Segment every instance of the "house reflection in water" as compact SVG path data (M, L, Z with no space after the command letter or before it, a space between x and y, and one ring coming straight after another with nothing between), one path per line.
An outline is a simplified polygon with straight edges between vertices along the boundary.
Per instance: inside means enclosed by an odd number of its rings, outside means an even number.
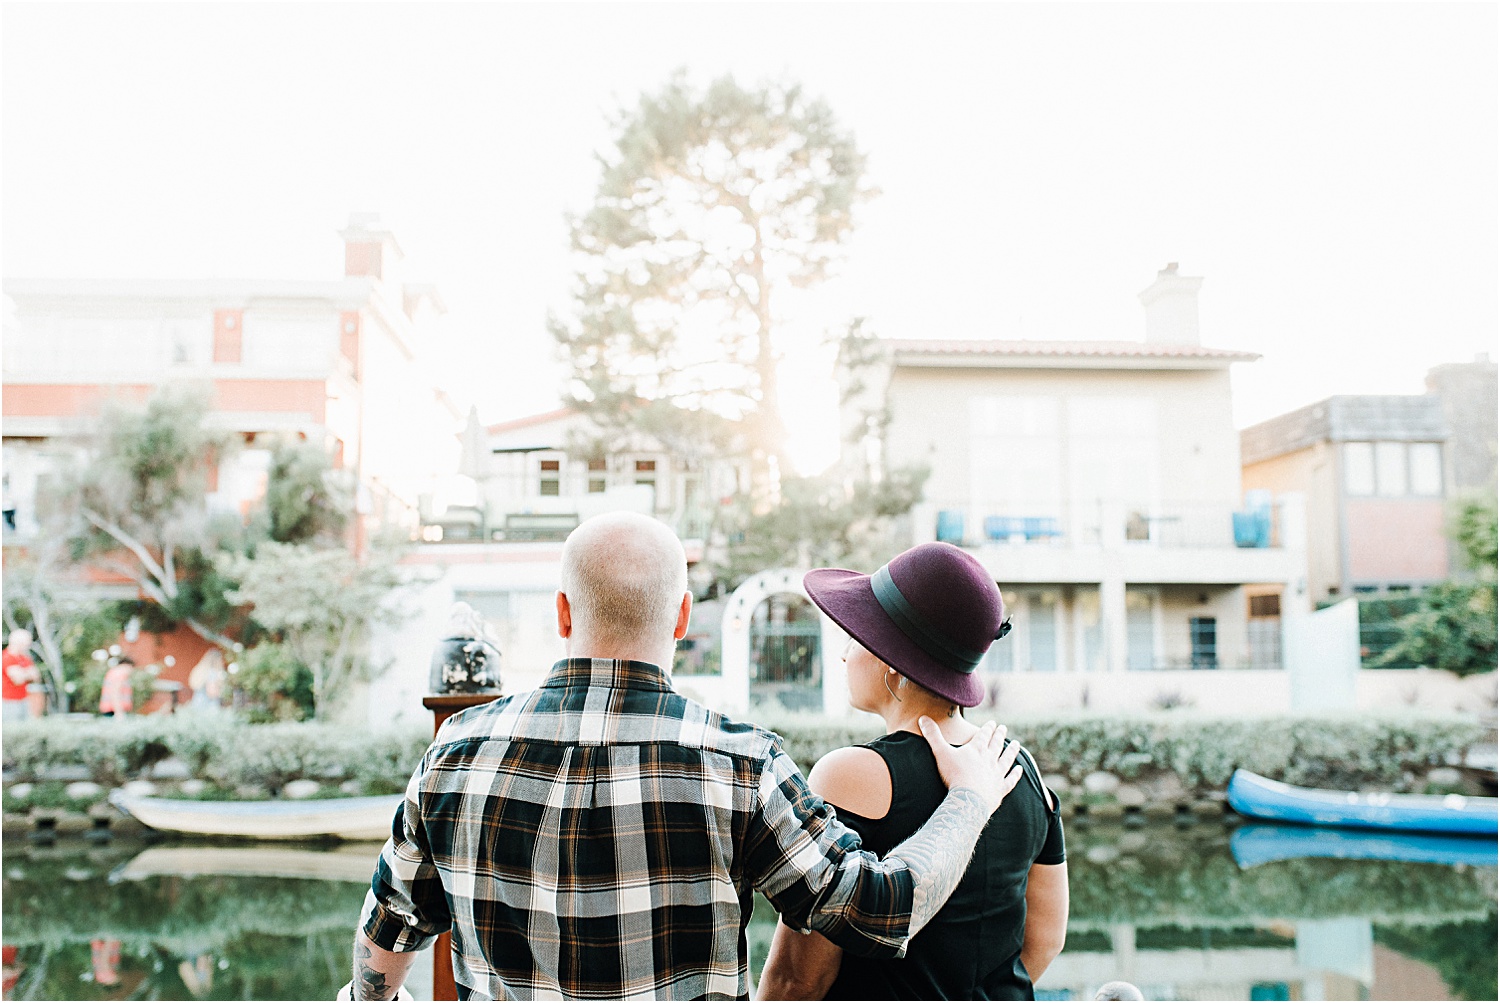
M1118 978L1137 984L1147 999L1305 1000L1370 998L1375 979L1373 926L1369 919L1351 917L1270 923L1262 927L1222 928L1169 926L1139 928L1127 922L1099 930L1070 931L1068 949L1058 957L1038 985L1037 999L1091 999L1100 984Z

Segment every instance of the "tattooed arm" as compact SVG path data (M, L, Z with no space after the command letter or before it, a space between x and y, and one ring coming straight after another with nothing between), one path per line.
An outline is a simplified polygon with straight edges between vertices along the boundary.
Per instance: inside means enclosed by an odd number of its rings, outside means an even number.
M353 979L350 987L352 1000L390 1000L396 997L416 956L415 952L389 952L374 943L360 930L356 935L353 952Z

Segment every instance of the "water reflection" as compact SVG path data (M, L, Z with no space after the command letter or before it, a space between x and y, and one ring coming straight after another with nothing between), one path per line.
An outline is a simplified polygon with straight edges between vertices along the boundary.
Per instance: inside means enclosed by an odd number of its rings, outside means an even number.
M1417 987L1417 999L1444 991L1468 998L1495 998L1495 843L1436 849L1462 852L1447 863L1348 858L1376 852L1375 844L1340 845L1311 831L1258 826L1230 834L1215 826L1134 830L1078 826L1069 834L1073 908L1067 948L1038 986L1041 998L1090 998L1096 986L1115 977L1135 981L1151 998L1356 999ZM305 848L187 844L41 848L6 844L3 929L7 999L327 999L346 981L349 943L377 846ZM749 931L754 972L760 970L774 925L774 915L761 899Z

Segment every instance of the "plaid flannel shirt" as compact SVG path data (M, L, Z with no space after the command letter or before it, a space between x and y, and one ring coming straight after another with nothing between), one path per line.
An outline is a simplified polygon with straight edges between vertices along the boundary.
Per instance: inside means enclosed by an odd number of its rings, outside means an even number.
M853 954L896 958L905 951L912 904L912 876L899 860L881 861L812 793L776 735L734 722L674 692L660 668L643 662L573 659L559 662L539 689L467 710L446 722L413 776L374 874L360 924L372 942L390 951L417 951L451 928L455 979L461 998L746 998L750 989L746 935L754 889L763 892L791 926L817 930Z

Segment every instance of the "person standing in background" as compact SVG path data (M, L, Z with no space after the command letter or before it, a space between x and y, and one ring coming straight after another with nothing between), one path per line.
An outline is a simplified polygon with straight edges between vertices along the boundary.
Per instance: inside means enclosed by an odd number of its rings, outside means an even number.
M131 683L131 677L135 669L135 663L128 657L122 657L106 671L102 685L99 710L102 716L116 716L130 713L133 708L133 695Z
M39 675L29 654L33 636L26 630L19 629L11 632L8 643L3 653L3 695L3 720L7 722L25 720L31 716L28 700L28 685L38 680Z
M190 672L188 680L188 685L191 691L191 706L196 710L215 710L221 708L227 676L226 666L222 652L217 647L210 647Z

